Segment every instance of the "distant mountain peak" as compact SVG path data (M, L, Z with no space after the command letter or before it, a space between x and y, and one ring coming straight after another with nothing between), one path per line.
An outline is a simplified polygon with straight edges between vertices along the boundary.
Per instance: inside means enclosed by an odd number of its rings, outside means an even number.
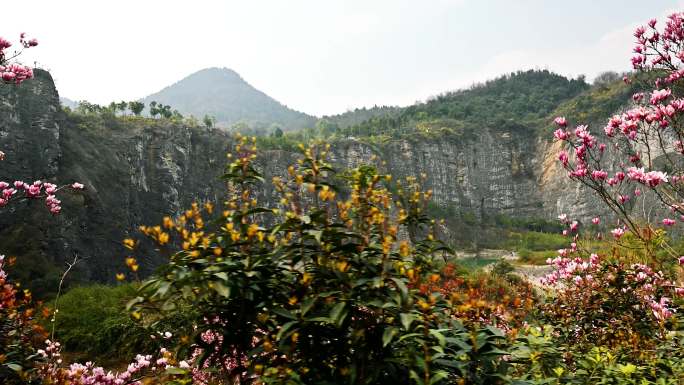
M239 122L243 122L254 128L266 129L275 125L285 130L293 130L313 126L316 118L289 108L252 86L235 71L229 68L210 67L195 72L156 93L149 96L143 100L147 103L155 101L168 105L186 115L193 115L199 118L208 115L215 117L219 125L229 126Z

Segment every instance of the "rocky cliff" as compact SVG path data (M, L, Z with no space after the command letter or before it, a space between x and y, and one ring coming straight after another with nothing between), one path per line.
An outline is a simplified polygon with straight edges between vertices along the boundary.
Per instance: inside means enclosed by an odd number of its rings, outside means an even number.
M4 253L19 256L19 274L35 288L52 289L65 262L77 255L82 259L72 277L85 281L109 281L121 269L126 252L120 241L142 224L157 224L164 215L174 215L195 200L219 201L225 188L219 178L225 165L225 152L232 138L224 132L159 120L64 114L59 107L59 98L49 73L36 70L36 78L19 87L0 87L0 148L8 154L0 169L0 179L47 180L61 184L79 181L87 187L82 193L62 194L64 213L56 217L35 206L43 203L30 202L6 208L0 217L0 247ZM352 138L335 141L332 158L341 167L355 166L377 155L386 162L384 167L397 178L425 173L427 188L433 189L436 207L444 215L469 215L477 218L500 215L516 218L553 218L563 210L585 219L594 213L596 206L585 199L585 191L576 188L556 165L554 147L533 129L522 125L509 124L502 126L484 126L469 135L415 139L393 139L374 146ZM270 149L261 160L267 176L280 173L296 158L292 152ZM141 262L146 273L161 261L152 254Z

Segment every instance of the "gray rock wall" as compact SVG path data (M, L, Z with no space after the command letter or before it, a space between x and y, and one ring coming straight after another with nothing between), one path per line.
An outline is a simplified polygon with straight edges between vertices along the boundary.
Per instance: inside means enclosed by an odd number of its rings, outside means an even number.
M164 215L174 215L195 200L219 201L226 187L219 179L226 163L225 153L232 139L222 131L186 127L168 122L130 119L123 123L116 119L67 117L60 109L58 95L50 75L43 71L36 71L37 79L25 83L20 87L0 87L0 148L7 153L7 159L0 164L0 176L5 180L17 178L49 180L60 184L78 181L87 185L83 193L62 195L64 214L54 217L42 208L33 207L43 203L32 202L0 210L0 251L21 257L23 278L50 291L61 268L48 268L44 266L62 266L76 254L85 259L74 274L78 280L111 281L115 273L122 270L126 252L120 241L142 224L158 224ZM333 161L342 168L355 166L377 155L386 162L385 169L396 178L427 174L426 189L433 189L435 204L480 216L502 214L518 218L543 217L552 219L562 211L587 220L597 207L565 177L555 161L555 148L542 138L536 139L532 129L516 126L509 129L483 127L478 133L457 137L416 140L395 140L375 147L352 139L337 142L332 151ZM267 179L283 172L296 158L295 154L271 149L260 161ZM142 261L144 272L150 272L163 258L149 249ZM275 198L272 189L265 188L261 193L268 201Z

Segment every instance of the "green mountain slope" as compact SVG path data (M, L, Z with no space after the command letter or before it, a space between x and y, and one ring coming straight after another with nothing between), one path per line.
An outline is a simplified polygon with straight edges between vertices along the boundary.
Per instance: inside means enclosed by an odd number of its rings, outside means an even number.
M200 118L206 115L213 116L220 126L229 126L239 122L245 123L251 127L266 129L277 126L285 131L309 127L315 124L316 118L289 108L250 85L233 70L225 68L207 68L192 74L174 84L163 89L145 98L144 102L148 104L153 100L170 106L185 115L193 115Z

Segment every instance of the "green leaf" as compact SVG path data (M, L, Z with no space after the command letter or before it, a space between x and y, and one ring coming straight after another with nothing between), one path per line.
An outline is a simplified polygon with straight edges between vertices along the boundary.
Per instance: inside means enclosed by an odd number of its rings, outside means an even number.
M282 339L283 335L289 331L291 327L297 324L297 321L290 321L283 325L279 331L278 332L276 337L278 340Z
M126 307L127 310L131 310L134 305L144 302L144 298L139 296L137 297L136 297L127 302Z
M391 341L398 331L395 327L391 326L385 328L382 339L383 343L383 347L386 347Z
M317 242L321 242L322 233L324 233L320 230L308 230L307 233L315 238Z
M339 328L343 322L348 312L346 311L345 310L346 306L346 302L340 302L334 306L330 313L330 318Z
M230 296L230 288L219 281L213 281L212 284L212 288L221 296L225 298L231 297Z
M4 365L6 366L10 369L16 372L21 372L23 371L23 367L21 365L14 363L8 363Z
M414 380L415 381L417 385L426 385L423 380L422 378L416 371L412 370L410 372L410 378Z
M168 367L165 372L166 374L171 375L184 375L188 373L188 371L189 370L176 367Z
M437 339L440 347L444 347L446 342L444 335L437 330L432 329L428 332Z
M297 317L287 310L282 308L276 308L271 310L276 314L289 319L295 320L298 318Z
M497 337L504 338L505 338L505 336L504 332L500 329L490 325L488 325L487 324L486 329L491 332L491 334Z
M410 326L415 319L415 315L408 313L401 313L400 315L400 319L401 323L404 328L407 332L410 328Z
M167 281L162 281L164 282L161 282L155 294L155 296L164 297L170 288L171 286L171 282Z
M432 374L429 384L432 385L448 377L448 373L444 370L440 370Z
M315 303L317 298L316 297L312 297L307 299L302 303L301 310L301 316L304 317Z
M396 278L391 278L393 282L394 281L398 288L402 298L403 303L408 297L408 289L404 282L400 279Z

